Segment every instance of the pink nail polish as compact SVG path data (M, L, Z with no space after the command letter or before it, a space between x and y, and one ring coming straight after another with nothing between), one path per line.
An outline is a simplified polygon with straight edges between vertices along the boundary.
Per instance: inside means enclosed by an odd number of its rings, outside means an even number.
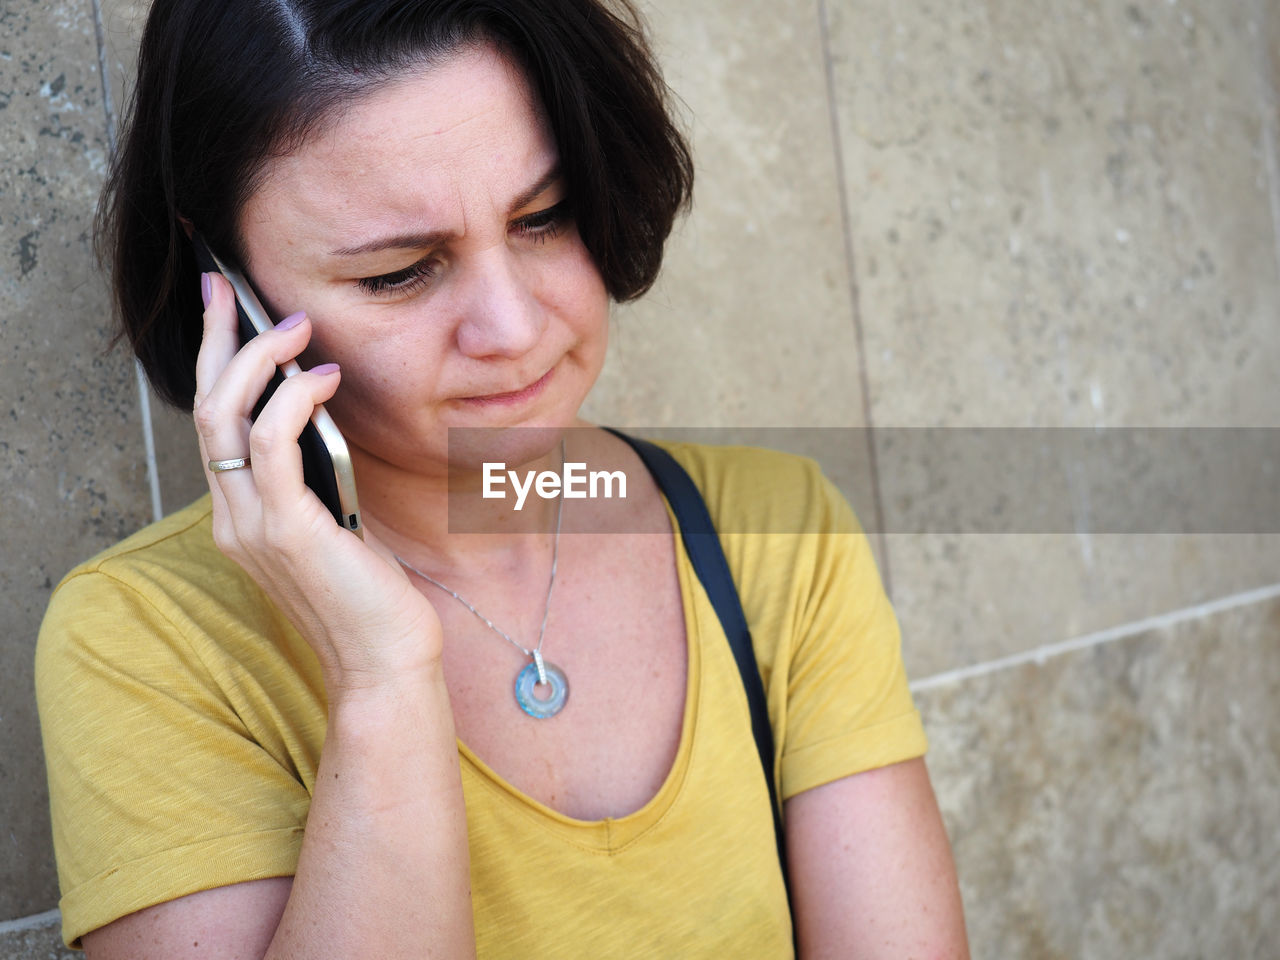
M208 307L212 297L212 284L210 275L207 273L201 273L201 290L204 307Z
M306 316L305 311L299 311L284 318L276 325L276 329L281 330L288 330L294 328L304 320Z
M311 368L310 372L320 375L326 375L337 372L340 368L338 363L325 363Z

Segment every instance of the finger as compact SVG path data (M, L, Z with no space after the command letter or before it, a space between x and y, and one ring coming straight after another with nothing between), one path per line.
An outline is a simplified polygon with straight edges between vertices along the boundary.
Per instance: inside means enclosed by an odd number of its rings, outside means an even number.
M306 487L303 480L302 455L298 440L316 407L332 398L340 383L340 371L337 364L325 364L289 378L279 387L267 403L250 431L249 449L253 462L254 477L265 514L287 515L302 507L314 518L321 513L328 522L333 523L328 510Z
M214 459L247 457L251 413L280 365L294 359L305 347L309 339L310 327L304 314L298 313L283 320L277 327L254 338L230 358L196 409L197 428L204 440L209 457Z
M221 487L209 465L211 461L247 455L249 418L223 409L226 399L209 403L209 397L240 349L234 291L222 275L210 271L201 275L202 293L205 302L203 335L196 367L196 390L193 414L207 480L216 499L221 499Z
M209 393L213 385L239 349L238 323L233 290L224 277L216 273L201 274L202 295L208 297L203 316L203 335L196 366L196 394L197 402Z
M248 457L251 412L276 371L276 365L294 358L305 346L310 333L303 314L295 314L241 348L234 292L223 276L209 273L204 291L206 302L204 336L197 366L197 393L194 416L207 478L214 500L215 518L227 535L246 522L253 528L261 515L251 467L214 472L209 462Z
M225 496L209 469L208 463L212 459L200 421L204 398L239 348L234 295L229 283L220 274L204 272L201 276L202 294L205 304L202 341L196 364L196 388L193 411L202 465L211 493L215 518L229 518ZM242 449L247 450L248 424L243 425Z

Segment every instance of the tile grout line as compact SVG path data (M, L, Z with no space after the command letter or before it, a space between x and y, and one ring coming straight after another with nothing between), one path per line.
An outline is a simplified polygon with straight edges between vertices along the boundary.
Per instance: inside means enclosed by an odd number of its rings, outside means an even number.
M42 913L25 917L0 922L0 935L22 932L46 926L60 919L60 911L56 907Z
M116 146L115 111L110 89L106 59L105 28L101 8L101 0L91 0L91 6L94 22L99 74L102 91L104 114L109 151L114 158Z
M932 675L910 683L911 692L918 692L988 675L1013 667L1033 663L1040 666L1049 659L1072 652L1076 652L1157 629L1166 628L1240 607L1280 598L1280 583L1146 618L1063 641L1041 646L1032 650Z
M134 357L134 366L148 480L153 520L157 521L163 518L163 511L148 386L144 371L139 361ZM91 8L93 13L100 79L109 152L114 159L117 146L116 113L111 93L107 63L107 47L101 5L101 0L91 0Z
M885 524L873 420L864 329L861 312L860 290L853 247L852 229L839 117L836 102L835 74L829 39L829 18L826 0L817 0L817 8L829 121L840 206L841 228L851 304L851 312L858 355L858 368L871 482L871 492L882 565L880 573L886 593L892 597L892 581L889 548L884 534Z
M140 407L145 453L153 519L158 522L164 515L159 478L158 460L156 455L154 431L151 410L149 385L141 363L135 357L134 364Z

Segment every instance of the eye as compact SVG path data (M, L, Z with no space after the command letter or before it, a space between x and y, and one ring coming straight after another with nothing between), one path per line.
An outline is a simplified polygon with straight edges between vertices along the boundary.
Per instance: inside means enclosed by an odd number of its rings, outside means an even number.
M426 257L405 269L375 277L363 278L357 281L360 288L369 294L375 296L416 291L427 284L436 274L436 265L432 257Z
M572 217L568 197L549 208L522 217L512 223L512 231L518 236L530 239L536 243L543 243L555 238Z

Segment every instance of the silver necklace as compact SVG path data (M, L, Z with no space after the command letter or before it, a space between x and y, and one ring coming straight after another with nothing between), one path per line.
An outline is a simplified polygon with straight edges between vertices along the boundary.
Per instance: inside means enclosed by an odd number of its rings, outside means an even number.
M515 696L517 703L524 712L535 719L546 719L554 716L562 710L567 699L568 687L566 676L560 668L544 660L541 652L557 570L563 499L562 495L558 500L552 564L542 621L539 630L537 644L532 650L521 645L478 611L476 607L448 586L420 570L398 555L396 559L403 567L449 594L461 603L485 624L531 659L518 673L515 684ZM551 687L549 694L544 698L535 693L536 686ZM564 453L562 440L562 461Z

